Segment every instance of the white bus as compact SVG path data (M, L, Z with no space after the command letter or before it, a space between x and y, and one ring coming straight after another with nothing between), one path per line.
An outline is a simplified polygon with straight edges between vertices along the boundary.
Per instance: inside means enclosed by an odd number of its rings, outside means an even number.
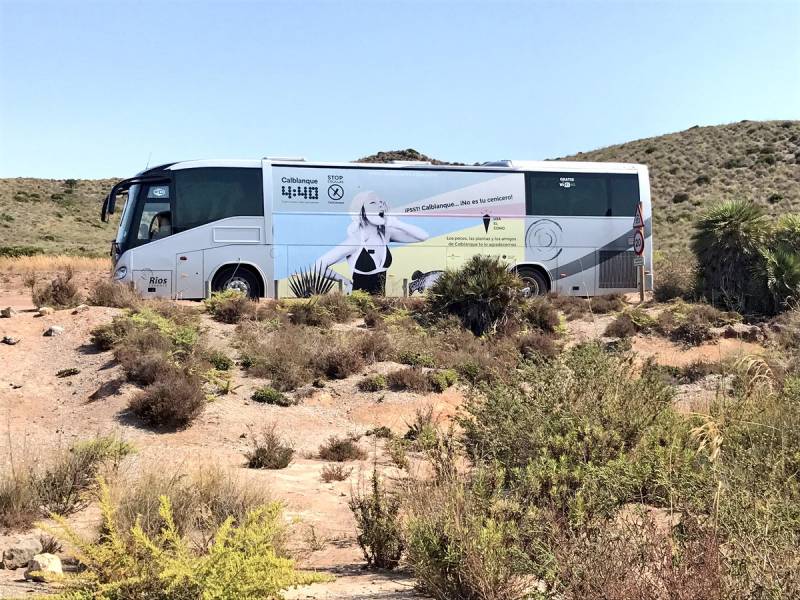
M146 297L201 299L218 290L238 289L252 297L306 296L336 288L396 296L422 294L445 269L458 267L475 254L498 256L520 274L531 294L553 292L581 296L636 291L640 269L635 266L632 225L637 206L641 201L645 230L645 289L652 289L651 201L647 166L634 164L569 162L499 161L476 166L435 166L424 163L371 164L306 162L301 159L267 159L259 160L204 160L180 162L149 169L115 185L104 201L102 219L114 212L118 196L128 193L112 250L115 280L132 283Z

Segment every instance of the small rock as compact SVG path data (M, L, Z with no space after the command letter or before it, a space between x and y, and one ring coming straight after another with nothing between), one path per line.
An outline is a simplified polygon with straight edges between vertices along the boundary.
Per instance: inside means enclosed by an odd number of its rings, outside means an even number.
M42 335L50 337L60 335L64 333L64 328L60 326L54 325L48 328Z
M10 318L16 314L16 312L13 308L9 306L0 310L0 318Z
M736 338L754 342L761 340L764 336L763 332L760 327L753 325L749 325L742 323L736 323L726 327L722 334L723 337L728 338Z
M63 576L62 564L59 557L53 554L47 553L42 553L34 556L29 562L24 574L25 580L40 582L44 582L55 577Z
M89 309L89 306L85 304L79 304L72 312L72 314L77 314L85 311Z
M37 312L38 317L39 316L45 316L50 315L54 313L54 309L50 307L44 307L40 307Z
M4 336L2 340L2 343L9 345L16 345L20 340L21 339L9 336Z
M4 551L2 558L4 568L11 570L26 567L31 559L42 551L42 545L38 538L23 538L15 543Z

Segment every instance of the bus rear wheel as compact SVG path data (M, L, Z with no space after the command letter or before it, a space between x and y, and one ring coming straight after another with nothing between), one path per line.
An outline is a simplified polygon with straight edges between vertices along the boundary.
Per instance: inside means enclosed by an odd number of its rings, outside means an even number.
M526 297L529 297L546 294L549 290L549 285L547 280L540 270L530 267L519 267L514 270L523 282L523 292Z
M248 267L240 265L234 265L221 268L213 278L211 287L213 292L218 292L228 290L235 290L252 299L257 299L260 295L259 277L253 270Z

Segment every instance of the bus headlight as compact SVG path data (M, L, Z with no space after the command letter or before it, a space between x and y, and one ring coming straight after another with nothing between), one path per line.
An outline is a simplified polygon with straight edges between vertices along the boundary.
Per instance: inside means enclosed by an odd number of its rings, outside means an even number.
M113 276L114 280L121 280L125 278L128 270L126 266L122 266L118 268L117 268Z

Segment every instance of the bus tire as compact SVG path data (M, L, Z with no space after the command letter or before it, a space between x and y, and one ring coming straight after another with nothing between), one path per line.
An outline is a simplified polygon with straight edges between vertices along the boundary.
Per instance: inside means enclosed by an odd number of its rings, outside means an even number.
M219 269L212 281L211 288L212 292L219 292L227 290L236 290L240 291L248 297L252 299L258 299L261 295L261 280L260 275L247 265L228 265Z
M541 270L534 267L525 266L515 268L516 274L522 279L524 288L527 289L526 296L530 296L543 295L549 293L549 283L547 278Z

